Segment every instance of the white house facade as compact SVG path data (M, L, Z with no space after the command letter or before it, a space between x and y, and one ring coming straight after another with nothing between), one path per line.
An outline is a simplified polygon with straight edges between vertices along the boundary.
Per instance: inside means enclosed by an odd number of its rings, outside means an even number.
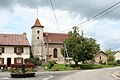
M24 63L24 59L27 58L31 57L30 56L30 46L28 41L26 37L26 33L22 33L24 34L0 34L0 64L4 64L8 66L9 68L10 64Z

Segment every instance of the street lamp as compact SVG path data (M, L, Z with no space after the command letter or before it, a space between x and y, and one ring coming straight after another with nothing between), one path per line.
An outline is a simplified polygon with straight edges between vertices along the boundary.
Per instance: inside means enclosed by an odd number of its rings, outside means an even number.
M46 44L47 48L47 52L46 61L48 64L49 57L49 53L48 42L48 33L46 33L46 38L47 46Z

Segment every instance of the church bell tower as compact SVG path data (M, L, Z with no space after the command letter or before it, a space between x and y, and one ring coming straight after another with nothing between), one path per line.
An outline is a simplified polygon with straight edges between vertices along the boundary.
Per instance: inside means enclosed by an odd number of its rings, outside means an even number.
M32 53L34 57L40 57L38 58L42 59L43 53L43 30L44 26L42 26L38 18L37 18L35 22L34 26L31 27L32 31L32 43L31 44L32 48L31 46Z

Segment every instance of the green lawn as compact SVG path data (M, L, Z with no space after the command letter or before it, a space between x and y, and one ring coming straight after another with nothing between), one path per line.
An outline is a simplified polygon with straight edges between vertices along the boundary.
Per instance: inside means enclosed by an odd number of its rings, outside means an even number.
M51 69L47 68L44 70L51 71L61 71L74 70L81 70L79 69L83 70L90 69L95 69L104 68L115 67L115 65L106 65L92 64L81 64L78 66L77 67L73 64L69 66L68 65L64 66L64 64L55 64Z
M74 68L70 67L67 65L66 66L63 64L55 64L51 69L47 68L46 70L51 71L63 71L70 70L74 70Z

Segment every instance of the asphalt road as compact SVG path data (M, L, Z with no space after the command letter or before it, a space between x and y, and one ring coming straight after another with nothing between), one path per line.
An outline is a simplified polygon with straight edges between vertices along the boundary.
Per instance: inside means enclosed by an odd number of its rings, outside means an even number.
M10 77L10 73L6 72L8 73L1 72L0 75L0 80L58 80L68 75L78 72L79 71L56 71L54 72L38 72L36 73L36 77L26 78L12 78Z
M120 72L120 67L115 67L117 68L108 68L104 69L106 68L102 69L88 70L75 73L76 74L72 74L70 75L60 79L61 80L119 80L117 79L114 77L113 77L112 73L119 70Z
M12 78L10 77L10 73L6 72L8 73L4 72L6 73L3 72L0 72L0 80L118 80L116 79L112 76L112 73L119 70L120 72L120 68L118 67L114 68L106 68L102 69L88 70L80 71L82 70L74 71L64 71L50 72L38 72L36 73L36 77L28 78Z

